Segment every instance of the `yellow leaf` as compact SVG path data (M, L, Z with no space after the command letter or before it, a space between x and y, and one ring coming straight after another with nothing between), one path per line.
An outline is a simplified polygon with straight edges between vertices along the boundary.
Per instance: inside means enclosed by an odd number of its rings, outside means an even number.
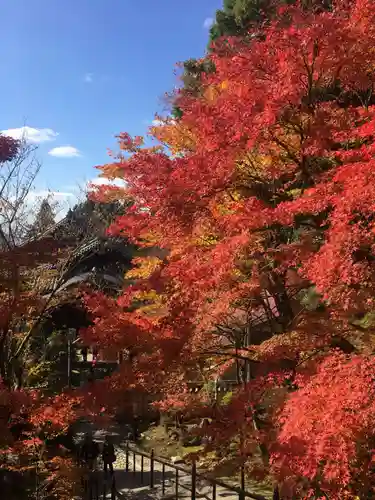
M139 257L132 260L136 267L127 272L125 276L126 279L146 279L150 277L160 266L162 264L162 260L157 257Z

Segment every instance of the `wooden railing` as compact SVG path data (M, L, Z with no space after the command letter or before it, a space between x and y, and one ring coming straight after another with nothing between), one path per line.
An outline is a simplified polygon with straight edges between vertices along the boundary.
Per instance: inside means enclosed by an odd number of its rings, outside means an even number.
M97 470L90 472L88 476L83 478L83 495L82 500L108 500L108 494L111 500L115 500L119 497L116 489L115 476L108 476L103 478L104 480L98 475L103 473Z
M125 447L120 447L125 453L125 472L136 474L137 470L137 457L140 457L140 480L141 484L146 486L145 481L145 471L149 475L148 484L149 488L154 488L156 483L155 472L161 473L160 481L163 496L165 494L167 482L174 484L174 498L179 499L179 491L183 489L189 491L191 500L195 500L198 498L205 498L208 500L216 500L218 494L217 490L219 486L228 492L238 495L238 500L245 500L245 498L250 498L256 500L268 500L264 496L254 493L249 492L245 490L245 477L243 467L241 470L241 487L237 487L207 476L197 471L195 462L192 463L191 467L186 467L175 464L166 459L160 457L156 457L153 450L149 453L131 446L127 443ZM209 486L209 492L197 491L202 482ZM181 479L184 478L191 478L189 486L182 484ZM173 479L167 476L167 469L172 469L172 473ZM145 460L149 461L148 462L149 469L145 470ZM157 471L155 465L159 465L159 470ZM130 457L132 464L130 469Z

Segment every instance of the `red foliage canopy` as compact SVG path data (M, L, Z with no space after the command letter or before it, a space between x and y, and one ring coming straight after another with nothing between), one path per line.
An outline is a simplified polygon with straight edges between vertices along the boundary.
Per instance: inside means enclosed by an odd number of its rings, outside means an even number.
M220 363L255 358L259 360L290 348L294 374L298 373L302 362L329 344L353 312L365 313L373 308L375 239L374 212L375 186L374 163L375 101L372 95L375 81L375 4L374 0L336 1L332 12L309 13L297 7L287 8L264 32L264 37L254 37L251 42L234 38L218 46L211 56L216 70L203 78L202 97L189 97L182 93L175 96L183 118L154 136L163 138L163 145L179 146L181 154L170 154L165 149L144 149L140 140L121 133L119 142L122 152L112 163L101 168L105 176L127 180L127 194L135 200L132 210L115 222L110 233L130 236L142 247L158 246L168 250L168 255L135 292L126 292L125 311L119 300L98 313L96 325L86 334L99 343L108 343L114 330L117 346L137 349L137 376L149 391L155 390L155 381L169 380L156 386L171 402L181 397L181 380L200 370L207 377L217 374ZM345 362L336 356L315 369L320 358L310 364L306 382L286 401L277 445L296 466L279 466L282 479L291 473L295 490L300 487L300 475L307 474L316 492L318 469L322 488L340 494L361 491L359 483L372 478L371 467L358 471L352 461L356 459L355 439L369 434L372 394L370 390L360 413L367 418L361 421L353 412L363 395L361 385L367 381L366 370L372 367L372 359L357 357ZM235 346L217 326L242 311L252 319L263 306L272 325L278 324L273 338L254 349L248 346L241 354ZM293 312L287 285L287 272L294 271L316 288L326 302L326 316L309 324L307 312L300 308ZM146 321L142 310L133 311L129 298L138 299L143 294L156 300L162 312ZM276 315L265 301L271 295L278 311ZM297 426L303 417L311 437ZM146 365L151 355L159 376ZM318 407L325 407L325 416L319 421ZM275 427L266 441L270 450ZM353 377L353 396L346 395ZM327 462L322 469L318 463L321 458ZM336 458L341 461L335 469L332 465ZM326 392L334 385L332 396ZM107 196L99 190L95 196Z
M2 135L0 135L0 163L2 163L11 160L16 154L18 150L19 146L19 141L16 140L10 137Z
M273 467L282 478L293 478L292 484L294 488L297 476L302 484L307 479L324 491L333 491L336 498L341 498L347 488L358 494L366 495L372 490L375 470L374 462L375 426L375 394L374 375L375 361L373 357L354 356L350 358L338 352L324 360L319 366L316 374L308 377L299 377L296 381L300 389L290 396L279 419L280 431L278 438L279 448L273 457ZM286 480L285 487L289 486Z

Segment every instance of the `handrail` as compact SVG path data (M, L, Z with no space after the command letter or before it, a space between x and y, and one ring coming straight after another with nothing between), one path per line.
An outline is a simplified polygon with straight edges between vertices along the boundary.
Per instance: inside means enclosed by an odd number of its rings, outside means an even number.
M161 457L155 457L153 450L149 453L136 447L132 446L127 442L126 446L117 446L126 453L126 470L129 471L129 453L132 453L134 462L133 467L133 471L135 471L135 458L137 455L150 460L150 465L151 481L150 488L154 486L154 480L153 476L154 470L154 462L160 463L163 467L163 473L165 470L165 465L177 471L182 472L192 477L192 486L190 489L185 485L179 485L182 487L189 490L192 494L191 499L195 500L197 496L209 498L205 495L199 494L196 490L196 479L200 479L205 481L213 487L213 494L211 498L215 500L216 494L216 486L219 486L227 490L232 491L238 494L240 500L244 500L245 497L255 500L267 500L265 496L249 492L242 488L227 484L223 481L208 477L203 473L197 472L195 463L194 462L191 468L181 466L173 463L168 459ZM143 474L143 458L142 460L142 476ZM176 478L178 482L178 476L176 473Z
M116 500L116 498L119 498L116 488L115 480L115 476L112 476L110 484L107 483L106 479L100 481L98 473L101 472L106 473L96 468L94 470L88 471L88 474L82 476L83 490L83 495L82 500L99 500L99 498L107 499L109 493L112 500Z

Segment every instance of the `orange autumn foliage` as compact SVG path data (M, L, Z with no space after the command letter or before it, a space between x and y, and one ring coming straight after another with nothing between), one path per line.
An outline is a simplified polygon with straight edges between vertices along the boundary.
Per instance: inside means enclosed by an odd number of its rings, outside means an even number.
M374 0L336 1L332 10L308 12L297 5L281 10L276 19L250 40L232 38L217 46L209 57L216 70L202 77L202 95L176 94L176 103L183 113L173 130L193 130L194 148L182 143L179 156L169 154L176 145L174 136L163 138L164 150L143 148L141 141L123 133L118 140L122 156L103 168L103 174L127 181L125 193L135 201L131 210L114 222L109 233L129 237L140 246L157 246L169 252L162 266L150 269L150 275L137 286L124 290L123 296L108 302L99 295L86 301L97 321L84 335L103 346L111 342L132 353L119 370L127 377L116 377L107 383L118 396L122 390L158 394L160 405L209 413L217 424L211 447L219 451L221 435L241 445L241 456L250 466L257 449L262 457L262 475L271 475L288 497L352 498L371 493L372 467L368 458L373 445L364 438L356 450L357 437L370 437L372 399L361 391L373 362L360 351L345 361L330 352L337 341L341 348L354 351L362 334L355 321L373 311L374 281L375 117L374 83L375 4ZM185 391L188 377L211 381L227 363L237 367L239 386L232 403L221 409L208 398L197 400ZM144 318L136 301L137 293L163 298L163 316ZM239 376L250 360L253 380ZM359 400L365 401L361 420L354 417ZM305 297L313 289L318 299L314 308ZM278 395L270 405L265 405L273 386ZM299 278L293 286L287 282L291 271ZM298 421L305 421L308 434L298 427ZM319 418L318 407L325 408L325 416ZM353 376L353 397L348 394ZM365 456L363 468L355 465ZM337 459L336 469L330 466Z

